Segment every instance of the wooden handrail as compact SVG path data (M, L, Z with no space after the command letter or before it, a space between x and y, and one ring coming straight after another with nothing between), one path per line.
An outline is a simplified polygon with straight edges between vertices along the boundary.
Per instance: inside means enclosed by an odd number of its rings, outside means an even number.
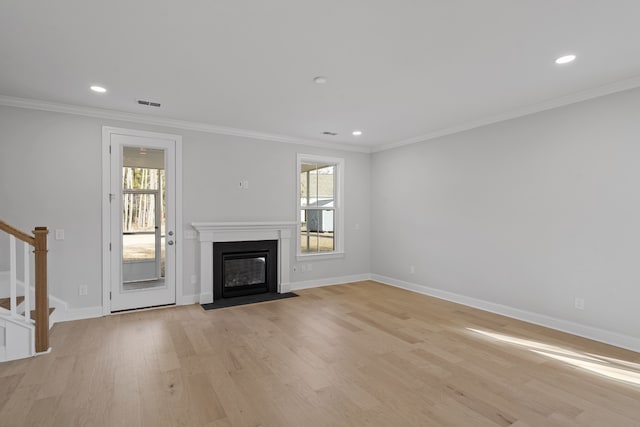
M5 222L0 220L0 230L4 231L27 243L35 247L36 243L35 242L35 238L10 225Z
M0 229L33 246L35 258L35 348L37 353L49 351L49 303L47 277L47 239L48 231L47 227L36 227L33 231L33 237L11 226L4 221L0 221ZM29 291L28 284L25 282L25 293Z

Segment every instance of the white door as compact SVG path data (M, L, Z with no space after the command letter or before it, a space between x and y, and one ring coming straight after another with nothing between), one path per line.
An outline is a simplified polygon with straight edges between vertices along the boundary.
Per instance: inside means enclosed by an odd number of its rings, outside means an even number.
M109 180L109 237L110 241L109 280L110 312L115 311L172 304L176 303L176 141L142 133L130 134L113 131L108 133L110 155Z

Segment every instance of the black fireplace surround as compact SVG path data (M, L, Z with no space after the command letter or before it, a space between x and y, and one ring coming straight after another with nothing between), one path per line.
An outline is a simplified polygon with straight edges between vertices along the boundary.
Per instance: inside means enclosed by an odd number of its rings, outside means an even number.
M277 240L263 240L261 241L219 242L213 243L213 300L263 293L277 293Z

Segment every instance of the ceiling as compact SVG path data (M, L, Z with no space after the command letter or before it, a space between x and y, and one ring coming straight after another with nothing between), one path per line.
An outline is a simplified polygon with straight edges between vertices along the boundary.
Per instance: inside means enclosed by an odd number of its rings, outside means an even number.
M265 139L301 141L329 145L346 144L353 149L367 151L418 140L626 88L640 86L640 3L636 0L447 0L365 0L312 2L300 0L197 0L188 1L146 0L3 1L0 6L0 94L4 98L24 98L140 114L146 117L171 119L229 133L256 135ZM577 54L577 61L560 67L553 60L566 53ZM162 103L160 109L136 104L138 98ZM87 90L96 83L109 90L102 96ZM320 86L312 81L315 76L327 76L328 82ZM364 133L357 138L350 133L357 129ZM324 136L325 131L336 132L336 136Z

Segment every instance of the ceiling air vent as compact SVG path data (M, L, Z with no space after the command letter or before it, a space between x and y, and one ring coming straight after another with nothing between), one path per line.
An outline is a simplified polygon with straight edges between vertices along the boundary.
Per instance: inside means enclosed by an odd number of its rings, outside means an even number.
M138 104L148 106L155 107L159 107L162 105L159 103L146 100L139 99L137 102Z

